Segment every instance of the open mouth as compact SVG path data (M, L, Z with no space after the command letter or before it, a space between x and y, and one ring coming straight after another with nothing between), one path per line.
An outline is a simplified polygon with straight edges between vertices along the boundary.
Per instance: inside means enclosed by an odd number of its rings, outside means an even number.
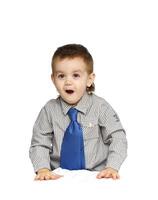
M72 90L65 90L67 94L73 94L75 92Z

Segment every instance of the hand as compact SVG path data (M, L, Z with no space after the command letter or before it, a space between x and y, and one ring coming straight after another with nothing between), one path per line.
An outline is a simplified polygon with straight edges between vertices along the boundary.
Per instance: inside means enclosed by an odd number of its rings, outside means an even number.
M110 168L107 168L101 171L97 174L97 178L99 179L104 178L113 178L111 179L115 180L120 178L118 171L114 169L109 167Z
M53 173L48 169L40 169L37 173L37 174L34 180L55 180L60 178L61 177L63 176L61 175L60 175Z

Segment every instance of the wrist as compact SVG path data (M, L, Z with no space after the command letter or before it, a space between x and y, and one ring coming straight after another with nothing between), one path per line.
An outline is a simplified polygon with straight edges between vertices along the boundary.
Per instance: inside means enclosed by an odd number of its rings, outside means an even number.
M107 170L113 170L117 172L118 172L118 170L111 167L105 167L105 170L109 169Z
M47 168L41 168L43 169L39 169L37 172L37 174L44 172L46 172L51 171Z

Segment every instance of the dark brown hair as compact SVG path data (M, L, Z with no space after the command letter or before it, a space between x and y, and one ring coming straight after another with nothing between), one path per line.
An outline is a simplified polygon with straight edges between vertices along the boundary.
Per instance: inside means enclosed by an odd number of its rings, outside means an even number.
M52 73L55 66L55 62L57 61L57 59L63 60L61 59L70 58L81 57L83 59L87 66L87 70L88 74L91 74L93 71L93 59L91 55L87 49L83 45L77 44L69 44L62 46L57 48L57 49L54 54L52 58L52 64L51 62L52 69ZM87 87L87 91L88 93L92 93L95 89L95 87L94 83L89 87Z

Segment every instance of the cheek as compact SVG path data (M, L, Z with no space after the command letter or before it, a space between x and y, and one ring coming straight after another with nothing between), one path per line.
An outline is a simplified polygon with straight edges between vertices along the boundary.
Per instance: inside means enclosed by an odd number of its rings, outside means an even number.
M81 89L85 89L87 86L87 81L85 80L80 81L78 83L78 87L83 88Z
M55 79L54 84L57 89L60 89L62 86L62 82L58 80L56 80Z

